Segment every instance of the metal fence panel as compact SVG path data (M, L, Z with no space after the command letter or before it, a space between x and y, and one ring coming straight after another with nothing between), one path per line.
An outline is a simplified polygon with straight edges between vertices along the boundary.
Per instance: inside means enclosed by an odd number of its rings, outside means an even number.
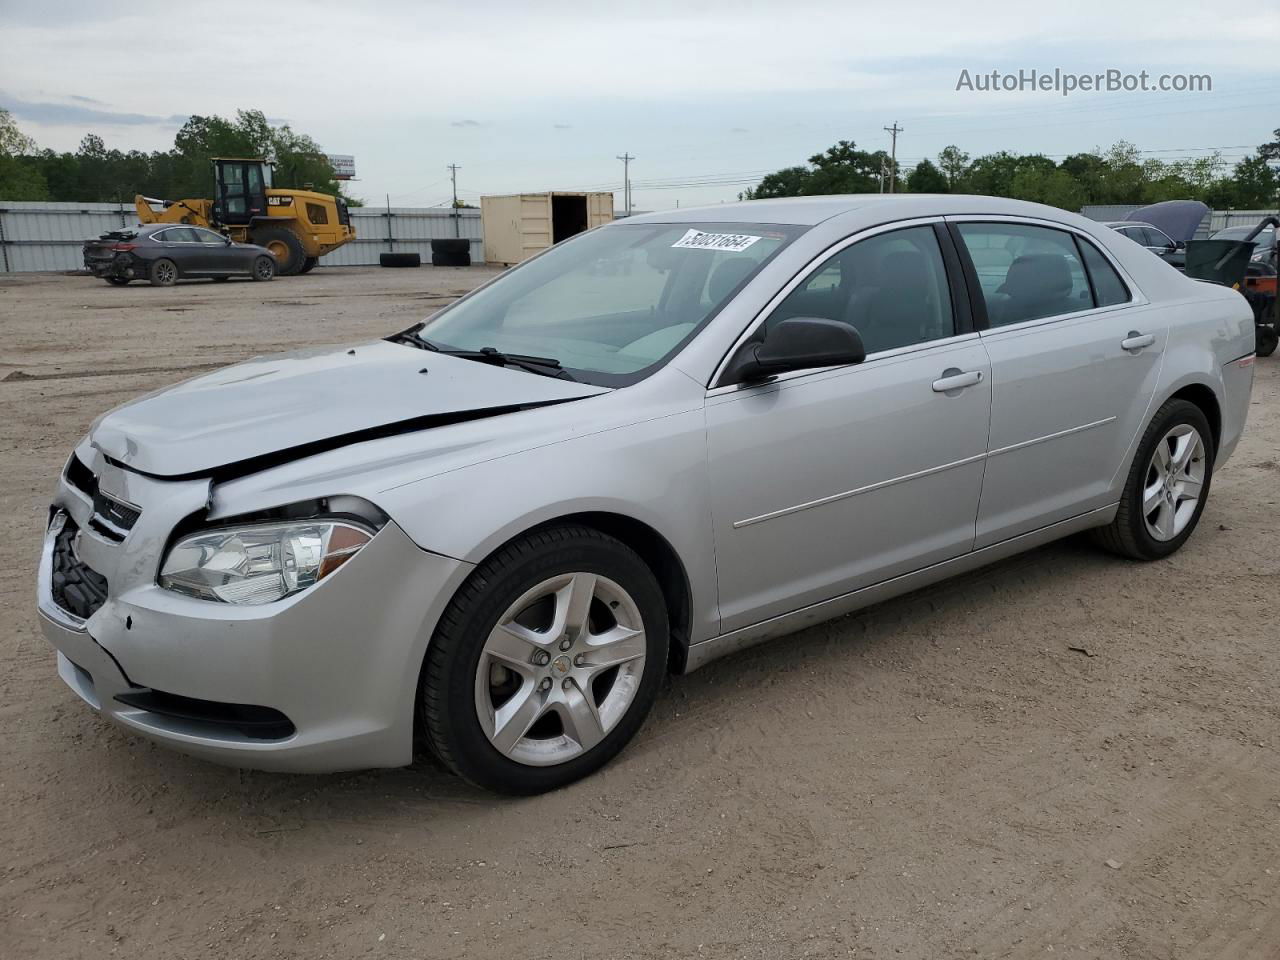
M423 263L429 264L431 260L430 240L460 236L471 241L472 263L483 263L483 237L479 209L462 209L457 212L456 223L452 211L446 208L397 208L360 207L350 209L357 236L355 241L321 259L320 265L377 265L379 254L391 252L420 254Z
M0 272L68 271L82 268L82 242L111 230L137 225L136 213L131 204L121 204L0 201ZM483 244L479 209L459 209L456 219L448 208L398 208L354 207L351 212L357 240L321 258L319 266L377 265L380 252L418 252L426 265L431 261L430 240L458 236L470 239L473 263L483 262Z

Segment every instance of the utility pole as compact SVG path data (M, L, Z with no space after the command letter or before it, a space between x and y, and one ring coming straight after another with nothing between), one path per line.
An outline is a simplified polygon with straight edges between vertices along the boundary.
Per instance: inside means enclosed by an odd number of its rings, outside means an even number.
M896 138L899 133L904 132L904 128L900 128L895 120L892 127L883 127L884 130L891 133L891 158L889 190L890 194L894 192L896 176Z
M627 217L631 216L631 194L629 176L629 163L636 158L628 153L616 156L615 158L624 161L624 206Z
M459 168L458 164L451 164L446 167L450 170L452 183L452 214L455 225L455 238L460 236L460 225L458 209L457 189L456 182L456 175Z

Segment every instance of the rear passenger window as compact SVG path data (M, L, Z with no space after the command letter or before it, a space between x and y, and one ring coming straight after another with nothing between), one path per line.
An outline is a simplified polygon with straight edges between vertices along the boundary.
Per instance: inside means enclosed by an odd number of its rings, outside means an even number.
M1113 267L1092 243L1082 238L1077 238L1094 292L1097 306L1102 307L1129 302L1131 298L1128 289Z
M185 243L198 242L198 237L193 229L185 227L179 227L175 228L171 228L163 232L163 242L168 243Z
M1007 223L964 223L957 226L975 269L987 309L989 327L997 327L1077 312L1092 308L1094 304L1088 278L1071 234L1055 229Z
M922 225L876 235L855 243L826 260L774 310L766 322L766 329L785 319L796 317L817 317L848 323L858 331L869 354L949 337L955 334L952 308L944 262L932 227Z

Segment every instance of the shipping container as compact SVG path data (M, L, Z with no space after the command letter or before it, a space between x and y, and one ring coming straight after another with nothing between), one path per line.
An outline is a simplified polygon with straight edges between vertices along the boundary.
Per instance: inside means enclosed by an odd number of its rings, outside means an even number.
M553 244L585 230L610 222L613 218L613 193L546 192L481 197L481 208L484 242L484 258L487 263L513 265L521 262Z

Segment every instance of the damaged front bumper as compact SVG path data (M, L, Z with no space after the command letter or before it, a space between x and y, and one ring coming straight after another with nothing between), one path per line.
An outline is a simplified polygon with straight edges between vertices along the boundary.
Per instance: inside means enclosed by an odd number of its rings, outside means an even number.
M100 534L93 501L62 478L52 511L38 573L37 604L42 631L57 652L58 674L89 706L132 732L187 753L234 766L293 772L322 772L403 765L412 761L417 682L426 645L441 610L470 568L465 563L422 550L391 522L353 560L311 589L277 602L248 607L179 596L154 582L175 516L186 514L200 491L190 483L176 484L129 475L129 499L141 508L138 521L121 543ZM82 564L106 580L106 599L90 609L65 595L67 562ZM69 530L74 532L73 560L66 557Z

